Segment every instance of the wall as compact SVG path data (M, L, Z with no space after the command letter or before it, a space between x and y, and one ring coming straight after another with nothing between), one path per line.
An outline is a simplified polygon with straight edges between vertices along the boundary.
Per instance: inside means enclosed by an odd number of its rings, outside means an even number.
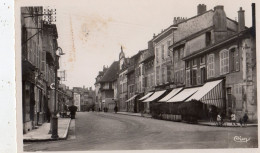
M212 26L213 24L213 23L212 19L214 11L210 11L206 13L205 13L194 18L190 19L189 20L179 24L178 27L178 29L174 31L174 42L176 42L180 40L197 32ZM197 26L194 26L195 25Z
M173 66L171 62L172 58L172 54L168 48L169 46L173 44L173 33L168 34L170 35L164 36L166 37L158 42L155 42L154 45L155 56L154 67L155 77L156 79L153 81L155 81L155 85L159 85L168 82L170 82L170 80L167 80L167 66L169 65ZM164 47L164 55L162 52L162 44ZM157 78L160 78L159 79L159 83L157 83ZM158 68L159 68L159 72L155 70ZM172 76L170 77L173 77L173 73ZM164 78L163 76L164 73Z
M205 47L206 45L206 37L205 33L201 35L186 42L185 47L185 56L187 56L191 54L195 51L197 51Z

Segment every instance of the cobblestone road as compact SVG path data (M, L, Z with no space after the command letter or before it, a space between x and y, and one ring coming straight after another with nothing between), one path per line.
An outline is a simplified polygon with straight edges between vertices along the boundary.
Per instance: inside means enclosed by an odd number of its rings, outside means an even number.
M258 146L257 133L257 127L238 128L222 127L215 127L195 125L185 123L166 121L140 117L116 114L109 113L87 112L81 112L77 114L74 127L73 121L69 132L69 136L67 140L44 142L32 142L24 144L24 151L69 151L100 150L139 150L146 149L144 150L157 149L188 149L195 148L193 149L212 148L254 148ZM250 141L244 142L240 142L245 140L245 138Z

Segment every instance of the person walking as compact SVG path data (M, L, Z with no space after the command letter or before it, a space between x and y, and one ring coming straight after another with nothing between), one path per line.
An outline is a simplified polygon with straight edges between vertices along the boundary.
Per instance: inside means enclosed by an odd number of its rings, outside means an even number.
M235 113L232 113L231 116L231 121L232 125L237 125L236 121L236 117Z
M213 114L212 107L209 107L209 121L212 122L213 122Z
M73 105L68 108L70 112L71 118L71 119L75 119L76 112L78 108L74 105Z
M246 112L243 117L243 123L245 127L247 126L248 116Z
M217 125L220 126L222 125L222 121L221 114L220 112L217 116Z
M117 113L118 109L117 105L115 105L114 110L115 113Z

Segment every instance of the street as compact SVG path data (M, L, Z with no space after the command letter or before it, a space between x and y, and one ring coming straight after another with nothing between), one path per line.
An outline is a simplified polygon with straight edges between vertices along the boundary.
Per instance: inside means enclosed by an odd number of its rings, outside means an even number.
M185 149L220 148L254 148L258 146L257 133L257 127L232 127L214 127L167 121L153 119L119 114L98 112L77 112L75 121L71 122L71 126L69 131L69 135L67 140L41 142L28 142L24 143L24 151L73 151L96 150L138 150L165 149Z

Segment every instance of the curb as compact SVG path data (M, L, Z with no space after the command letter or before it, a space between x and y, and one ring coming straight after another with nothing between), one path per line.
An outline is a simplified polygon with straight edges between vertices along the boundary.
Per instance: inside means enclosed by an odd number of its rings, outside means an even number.
M151 118L153 117L147 116L143 116L130 114L122 113L117 112L117 114L125 115L132 116L142 117L147 118Z
M237 128L242 128L239 126L218 126L207 124L199 123L197 124L193 124L196 125L206 126L215 127L219 127L226 128L224 127ZM134 115L125 113L121 113L117 112L117 114L125 115L132 116L143 117L147 118L151 118L153 117L144 116ZM258 125L247 125L247 127L258 127ZM185 124L189 124L191 123L187 123ZM158 120L160 120L159 118Z
M68 136L68 131L71 123L71 119L70 119L64 135L62 136L64 137L54 138L40 139L23 139L23 142L42 142L51 141L66 140Z
M244 128L240 126L218 126L214 125L204 124L199 123L196 125L206 126L215 127L219 127L226 128L224 127L235 128ZM258 127L258 125L248 125L245 127Z
M58 140L66 140L68 136L68 133L71 122L72 119L70 118L68 125L66 129L65 133L62 138L58 138Z

